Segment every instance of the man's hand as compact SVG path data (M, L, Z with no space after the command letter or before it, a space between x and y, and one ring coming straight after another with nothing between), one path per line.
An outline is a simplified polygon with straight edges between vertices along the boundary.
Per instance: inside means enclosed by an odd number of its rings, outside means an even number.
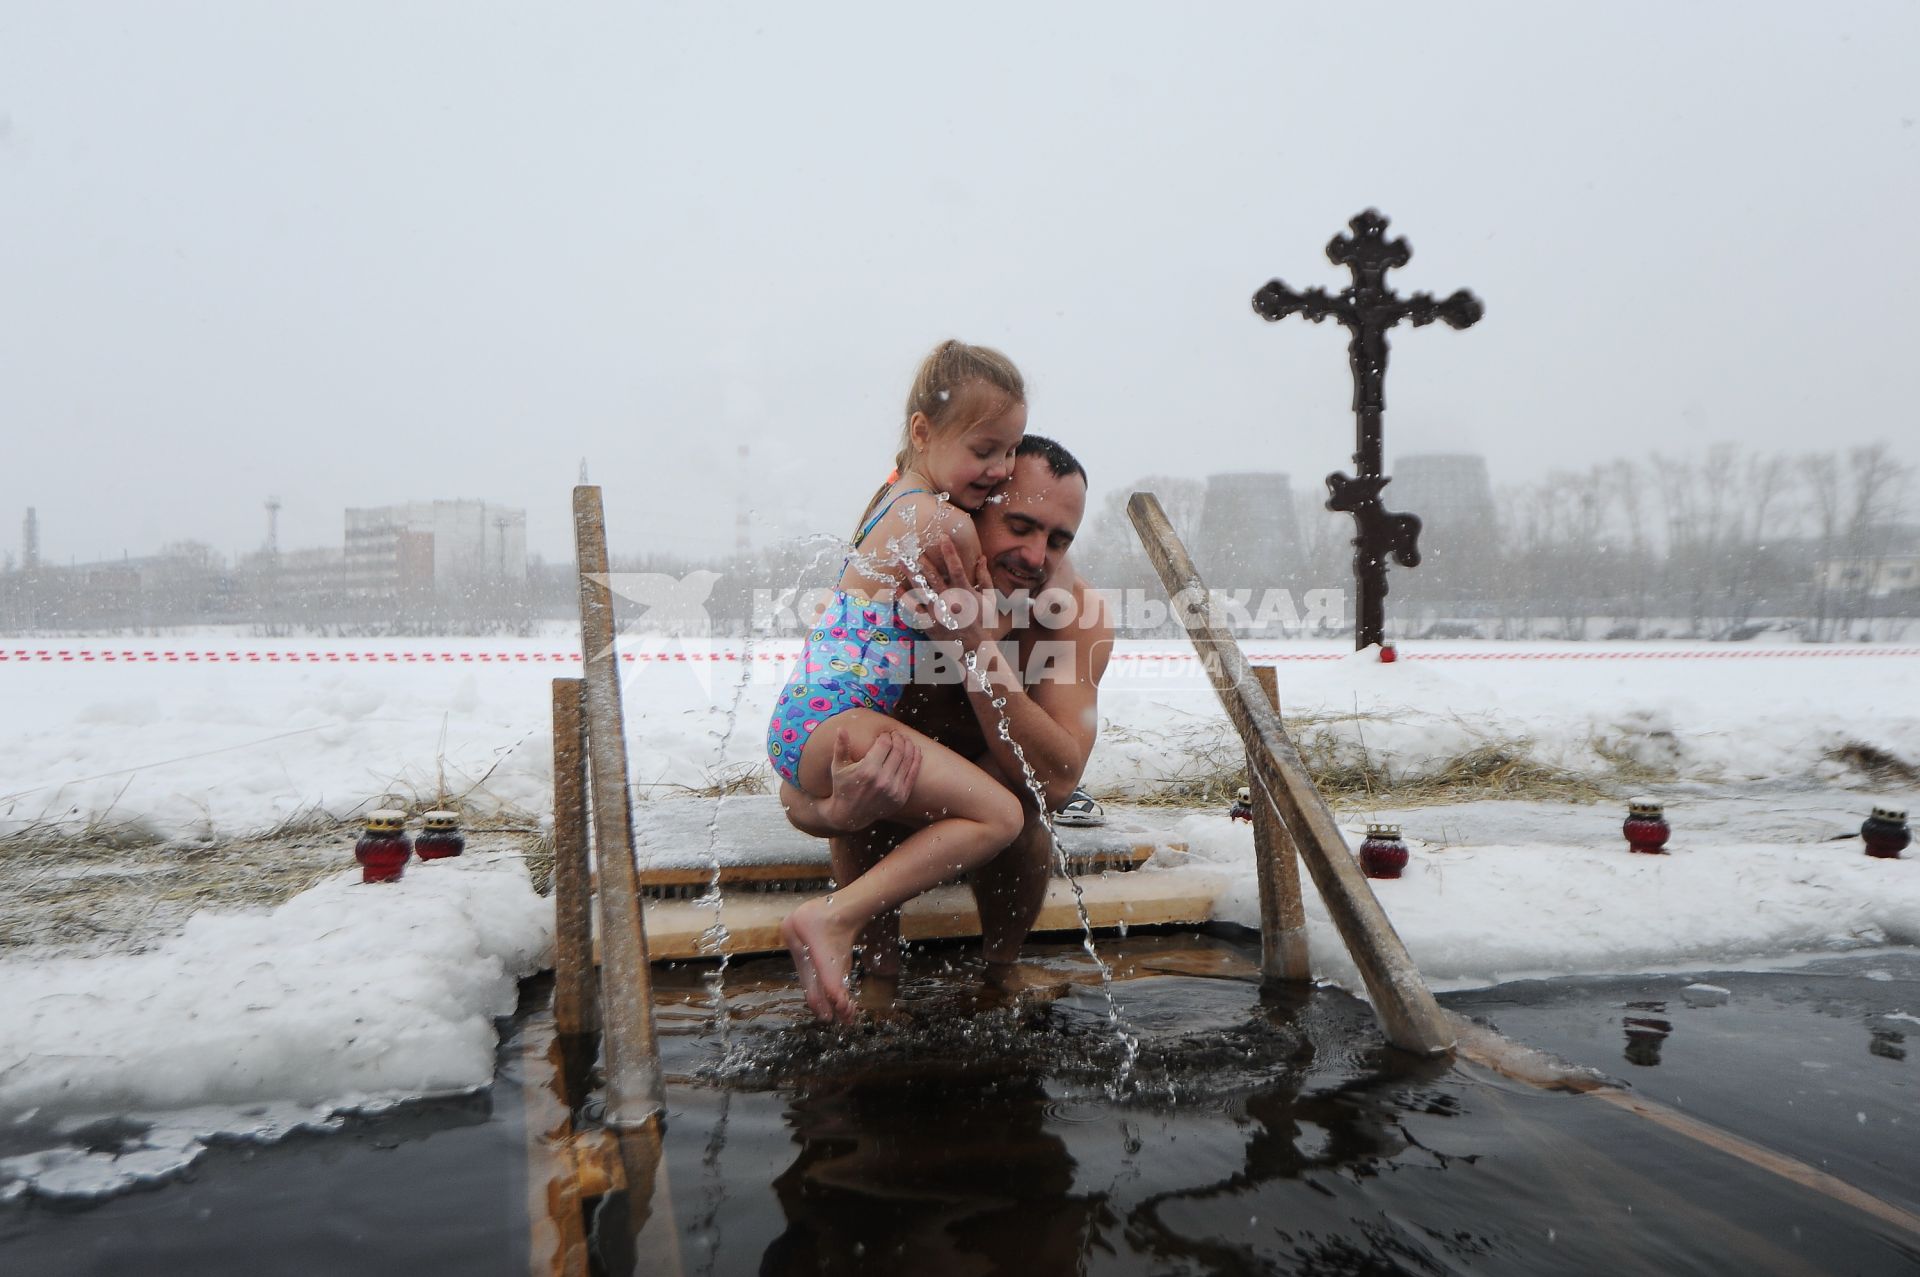
M831 770L832 796L816 804L820 818L837 831L855 833L896 814L908 801L919 770L922 755L918 745L902 732L888 731L881 734L863 758L854 759L850 738L844 732L837 736Z
M996 641L1009 633L1009 623L1001 617L985 555L977 556L970 570L952 541L943 539L922 554L917 565L928 587L924 591L916 585L902 587L901 602L915 618L926 618L925 632L932 638L943 638L960 643L963 651L974 651L985 643ZM943 616L956 622L950 630L944 623ZM938 598L937 604L926 596L929 591Z

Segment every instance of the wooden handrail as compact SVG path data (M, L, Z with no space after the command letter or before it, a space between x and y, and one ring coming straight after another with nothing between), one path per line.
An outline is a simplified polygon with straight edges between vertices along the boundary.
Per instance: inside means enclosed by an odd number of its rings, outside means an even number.
M601 491L597 486L576 486L573 500L580 601L593 840L597 866L603 1026L607 1092L606 1125L630 1130L664 1114L664 1088L651 1002L651 977L637 874L622 708L614 641L614 625Z
M1262 795L1251 805L1261 912L1262 974L1265 984L1310 982L1312 975L1298 865L1298 853L1287 827L1277 816L1273 802L1265 794L1253 759L1254 745L1248 745L1249 789L1262 788ZM1278 716L1279 706L1276 668L1258 665L1253 671L1269 704Z
M1331 811L1308 774L1277 713L1260 689L1250 666L1160 504L1152 493L1136 492L1128 502L1129 516L1172 601L1171 609L1185 627L1225 709L1247 746L1254 797L1270 803L1293 838L1342 938L1357 965L1390 1044L1426 1056L1451 1051L1455 1035L1347 848Z
M599 1032L598 978L592 950L592 889L588 861L583 679L563 678L552 682L554 802L553 842L554 846L553 888L556 922L554 1013L557 1032L565 1037Z

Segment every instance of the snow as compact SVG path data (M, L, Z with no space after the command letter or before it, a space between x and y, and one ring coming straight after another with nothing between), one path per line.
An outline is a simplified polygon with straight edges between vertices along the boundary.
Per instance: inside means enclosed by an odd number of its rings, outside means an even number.
M0 1132L8 1147L42 1136L68 1140L0 1160L0 1182L49 1194L90 1194L176 1173L215 1135L267 1138L414 1097L464 1092L491 1083L497 1018L514 1010L518 979L548 964L552 905L535 894L519 856L496 853L410 864L399 883L364 885L348 870L266 912L196 915L181 934L145 955L0 962ZM114 1149L87 1152L70 1139L106 1117L125 1117L135 1130Z
M1328 742L1409 776L1491 741L1578 772L1603 773L1611 756L1671 769L1683 781L1657 787L1675 831L1668 856L1628 855L1618 832L1625 803L1498 802L1338 813L1355 846L1370 819L1400 822L1413 857L1403 877L1376 890L1417 964L1441 990L1539 975L1728 969L1835 951L1920 943L1920 863L1865 858L1853 833L1873 802L1911 807L1910 794L1868 788L1828 754L1849 742L1920 761L1920 652L1911 649L1622 644L1404 644L1393 666L1322 643L1254 644L1251 657L1278 662L1284 711ZM551 919L515 856L476 853L413 867L397 886L361 886L351 869L266 913L197 915L181 934L142 955L51 959L21 951L0 963L0 1194L93 1194L178 1173L215 1133L265 1139L413 1097L486 1086L493 1072L494 1017L512 1010L516 978L544 964ZM434 806L442 793L470 817L498 809L543 816L551 807L550 679L578 674L577 649L563 639L272 641L225 636L138 642L0 642L8 731L0 741L0 835L48 822L130 822L172 839L258 832L314 807L338 815ZM790 642L695 641L623 638L623 691L641 827L701 843L712 804L685 796L726 770L764 771L763 723L795 650ZM1102 732L1086 781L1103 798L1142 791L1192 768L1226 729L1217 700L1184 643L1122 643L1100 700ZM1161 863L1204 864L1219 875L1221 920L1258 923L1250 827L1201 812L1146 820ZM1361 985L1307 880L1310 939L1317 971L1356 990ZM768 854L754 839L718 837L729 857Z
M315 806L335 815L358 815L395 797L418 809L445 790L467 811L546 812L550 798L550 679L578 673L577 646L553 638L276 641L217 636L152 642L0 640L0 655L47 649L94 653L93 659L0 661L10 729L0 744L0 834L45 819L134 821L168 838L256 832ZM1486 742L1525 741L1539 760L1585 772L1603 767L1602 750L1701 779L1845 780L1827 752L1852 740L1909 760L1920 759L1920 655L1912 649L1681 644L1405 644L1392 666L1326 643L1253 644L1252 659L1278 661L1284 712L1318 717L1332 739L1414 774ZM641 797L682 796L730 767L764 771L764 723L796 649L790 641L714 641L638 636L621 639L631 775ZM1123 642L1101 695L1102 743L1090 761L1087 784L1102 795L1141 792L1191 763L1190 736L1221 729L1221 710L1185 643Z
M1700 843L1672 847L1669 855L1632 855L1618 836L1619 812L1584 809L1589 826L1612 826L1610 838L1596 832L1588 845L1438 845L1408 837L1410 860L1400 879L1373 882L1374 892L1418 967L1436 990L1480 987L1517 979L1569 974L1612 974L1737 965L1774 957L1920 943L1920 861L1869 859L1857 844ZM1260 918L1251 828L1220 815L1191 815L1175 833L1189 848L1185 857L1160 852L1158 861L1219 865L1227 872L1216 918L1256 928ZM1359 991L1361 980L1308 876L1301 875L1315 972ZM1349 845L1357 850L1364 826L1344 824ZM1473 820L1472 805L1447 809L1462 823Z

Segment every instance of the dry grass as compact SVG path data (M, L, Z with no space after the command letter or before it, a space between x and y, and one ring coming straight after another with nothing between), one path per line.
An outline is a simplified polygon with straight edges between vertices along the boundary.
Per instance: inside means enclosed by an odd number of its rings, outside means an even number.
M174 933L199 909L269 908L297 894L329 874L354 867L353 850L365 812L385 807L416 813L436 809L460 810L470 850L517 850L527 855L530 879L543 894L551 888L552 847L536 815L476 794L533 731L501 750L478 776L464 775L445 760L444 730L431 777L417 781L404 776L378 781L383 791L339 816L314 803L294 810L269 828L237 836L221 836L208 812L199 838L170 840L139 818L115 818L118 799L84 822L50 819L33 822L0 836L0 953L31 946L43 952L140 952ZM713 793L765 792L742 775L715 776Z
M1589 777L1539 760L1527 738L1486 739L1464 752L1413 773L1396 773L1389 762L1365 747L1363 724L1381 716L1358 714L1304 715L1283 720L1313 782L1331 804L1409 807L1499 798L1590 803L1613 795L1610 777ZM1178 770L1144 794L1126 800L1145 805L1210 808L1231 804L1237 789L1248 784L1243 745L1230 724L1210 719L1157 739L1167 755L1185 760Z
M1649 764L1632 750L1617 742L1596 736L1589 739L1589 747L1608 764L1610 779L1618 785L1630 788L1639 788L1651 784L1669 782L1677 779L1677 773L1670 767Z
M705 782L696 786L675 782L662 782L636 785L635 789L667 791L666 796L673 798L717 799L740 796L763 795L771 792L766 779L767 767L757 762L735 763L704 769Z
M0 836L0 953L32 946L43 953L141 952L175 933L199 910L269 908L297 894L327 875L351 868L360 824L311 806L292 813L270 829L247 836L168 841L138 822L97 819L84 824L39 822ZM463 822L471 847L526 849L541 842L536 821L525 813L507 810ZM529 872L538 886L542 875L530 856ZM363 806L398 805L390 796Z
M551 895L556 854L555 843L551 832L537 832L523 843L522 849L529 876L536 892L543 896Z
M0 951L27 946L49 946L56 951L140 951L179 928L194 912L207 907L240 908L275 904L309 887L322 876L352 864L350 839L273 837L194 843L143 841L134 846L95 828L31 826L0 838Z
M1920 784L1920 768L1885 750L1862 741L1851 740L1825 752L1825 758L1859 772L1877 783L1907 785Z

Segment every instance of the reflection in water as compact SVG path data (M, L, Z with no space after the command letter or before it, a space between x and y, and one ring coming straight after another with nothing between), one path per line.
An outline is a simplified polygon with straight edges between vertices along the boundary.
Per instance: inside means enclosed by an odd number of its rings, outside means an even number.
M1874 1028L1870 1030L1869 1052L1873 1055L1902 1062L1907 1058L1907 1051L1905 1047L1905 1033L1890 1029Z
M935 1077L858 1079L796 1098L787 1114L802 1151L773 1185L789 1224L763 1255L762 1274L856 1272L1071 1272L1104 1211L1103 1195L1074 1193L1076 1164L1060 1138L1047 1130L1047 1094L1038 1077L1010 1075L988 1082L975 1075L964 1079Z
M1186 1261L1209 1273L1255 1275L1273 1271L1270 1252L1235 1238L1240 1230L1225 1223L1245 1217L1237 1203L1276 1181L1301 1180L1325 1193L1312 1177L1315 1171L1370 1177L1417 1142L1402 1123L1408 1108L1449 1117L1459 1111L1453 1097L1419 1091L1421 1082L1441 1079L1451 1068L1449 1062L1416 1061L1382 1052L1378 1070L1329 1091L1303 1094L1295 1083L1272 1086L1246 1098L1244 1109L1253 1124L1241 1169L1213 1183L1158 1193L1139 1202L1126 1216L1126 1238L1133 1248L1161 1260ZM1365 1245L1343 1238L1316 1238L1309 1232L1296 1234L1297 1254L1313 1272L1401 1272L1395 1260L1418 1259L1390 1229L1358 1220ZM1218 1202L1231 1213L1216 1213L1223 1226L1196 1237L1191 1222L1170 1223L1167 1207ZM1444 1166L1445 1155L1427 1149Z
M662 1253L671 1254L676 1247L671 1217L663 1229L647 1230L660 1206L665 1131L663 1119L655 1119L633 1129L614 1131L601 1127L604 1100L592 1098L598 1079L599 1034L554 1036L546 1054L553 1071L546 1083L561 1116L551 1128L538 1132L541 1139L568 1149L577 1173L547 1187L547 1208L558 1224L563 1251L575 1237L585 1246L595 1272L626 1273L678 1267L657 1262Z
M1225 1202L1274 1181L1310 1179L1316 1171L1369 1176L1415 1143L1402 1124L1409 1109L1451 1116L1457 1101L1420 1088L1448 1073L1448 1062L1413 1062L1371 1041L1355 1055L1337 1049L1322 1060L1295 1018L1300 1004L1258 1005L1247 986L1227 986L1239 1000L1235 1018L1205 1033L1146 1035L1139 1063L1157 1085L1117 1103L1082 1077L1089 1056L1071 1007L1024 1025L1019 1048L982 1058L982 1046L1007 1040L984 1024L971 1053L906 1058L916 1031L832 1072L814 1071L799 1083L785 1114L800 1152L773 1184L787 1224L762 1257L762 1274L870 1272L1067 1274L1083 1272L1088 1253L1137 1254L1220 1272L1267 1272L1266 1263L1241 1241L1244 1207L1182 1224L1170 1219L1164 1208ZM1223 1153L1230 1173L1127 1204L1116 1204L1115 1187L1140 1175L1140 1158L1154 1161L1149 1176L1165 1179L1168 1155L1218 1167ZM1148 1026L1177 1007L1190 1019L1223 983L1168 980L1161 1008L1134 982L1128 1014ZM1331 1064L1348 1080L1332 1088L1307 1089ZM951 1027L925 1024L925 1041L940 1042Z
M1662 1045L1672 1031L1672 1023L1664 1018L1654 1018L1629 1016L1623 1018L1626 1036L1625 1057L1629 1063L1644 1067L1654 1067L1660 1065ZM1626 1007L1631 1010L1649 1011L1664 1016L1668 1005L1663 1001L1627 1002Z

